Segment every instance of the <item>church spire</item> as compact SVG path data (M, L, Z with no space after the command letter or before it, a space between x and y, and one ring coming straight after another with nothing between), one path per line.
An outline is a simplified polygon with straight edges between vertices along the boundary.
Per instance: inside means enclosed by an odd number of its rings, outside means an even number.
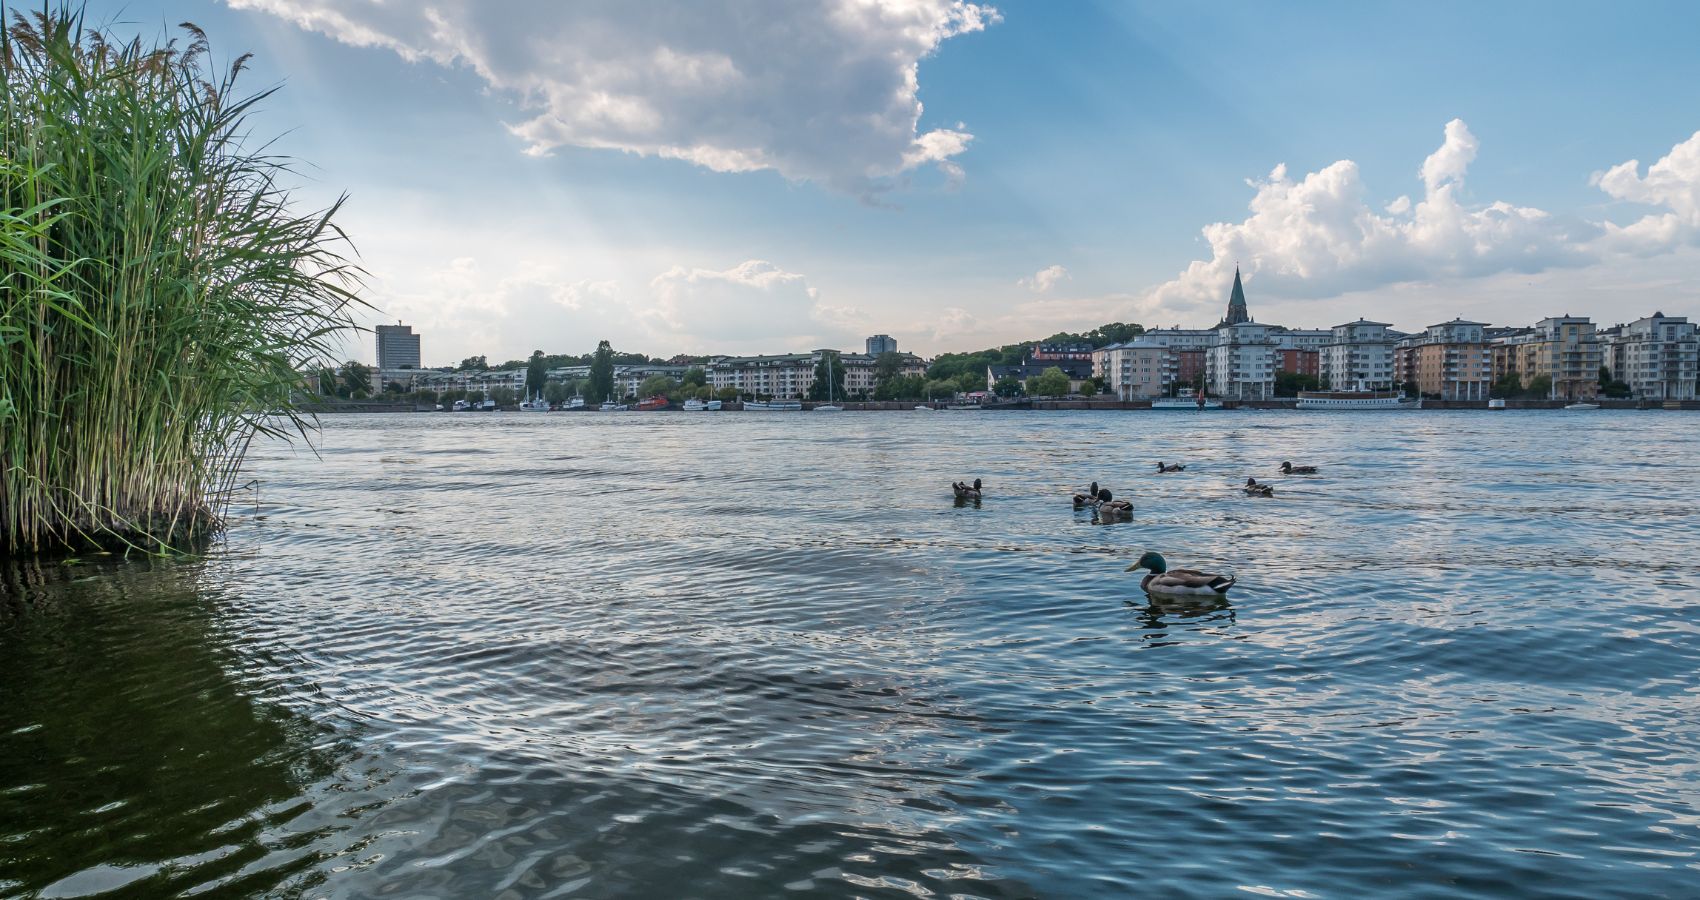
M1240 274L1239 268L1236 264L1235 275L1230 298L1224 323L1231 325L1243 323L1250 320Z

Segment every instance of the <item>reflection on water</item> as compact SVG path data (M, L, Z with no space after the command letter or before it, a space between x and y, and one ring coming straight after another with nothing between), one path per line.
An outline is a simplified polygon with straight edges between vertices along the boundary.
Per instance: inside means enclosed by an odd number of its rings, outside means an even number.
M8 601L0 618L0 831L0 892L37 888L46 897L82 896L123 888L159 896L213 883L237 891L266 889L317 864L314 841L334 831L329 822L313 815L312 786L335 773L339 738L270 697L265 678L247 677L243 670L270 663L263 651L244 658L240 637L225 632L218 621L218 599L193 567L107 562L87 566L10 564L0 571Z
M339 417L328 420L322 456L267 445L250 462L264 505L202 562L8 568L0 592L0 896L215 893L350 897L823 896L1460 895L1690 896L1700 872L1700 626L1694 502L1700 438L1689 415L1602 412L1584 419L1537 414L848 414L833 417L690 414ZM1230 598L1151 599L1124 569L1146 548L1185 565L1239 576ZM1104 524L1067 497L1093 479L1134 503L1130 520ZM984 500L955 502L949 484L964 471L986 479ZM1277 484L1274 500L1245 497L1245 477ZM1314 478L1281 478L1280 460L1322 467ZM1156 458L1186 463L1186 472L1156 475ZM1632 430L1641 462L1617 461Z

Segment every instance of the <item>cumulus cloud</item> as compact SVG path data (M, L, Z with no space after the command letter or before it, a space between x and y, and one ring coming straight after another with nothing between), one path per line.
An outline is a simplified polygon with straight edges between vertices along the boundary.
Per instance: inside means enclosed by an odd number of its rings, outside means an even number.
M709 0L680 4L631 3L624 0L576 0L570 3L523 3L518 0L436 0L430 4L374 0L226 0L232 7L266 12L352 45L386 48L409 61L468 67L494 89L515 98L530 117L509 126L530 154L544 155L561 146L604 148L687 161L719 172L776 171L788 179L817 181L867 196L890 187L905 172L934 163L953 181L962 177L954 158L965 152L973 136L963 127L919 131L918 63L951 37L984 29L1000 18L994 8L964 0Z
M1640 161L1632 159L1593 176L1591 182L1614 199L1666 208L1666 212L1649 214L1626 226L1606 224L1607 238L1612 246L1635 252L1661 252L1679 244L1694 243L1700 236L1700 131L1675 146L1667 155L1649 167L1645 176L1640 175Z
M1484 276L1502 272L1536 272L1555 267L1583 265L1596 259L1599 226L1561 219L1544 211L1500 201L1480 205L1464 201L1465 175L1479 144L1464 122L1456 119L1446 124L1443 145L1424 160L1419 172L1426 192L1420 201L1401 196L1378 211L1369 204L1357 164L1343 159L1299 179L1290 178L1285 165L1277 165L1266 179L1246 182L1255 191L1248 219L1235 223L1217 222L1202 229L1212 258L1191 263L1178 277L1152 290L1140 305L1147 311L1192 312L1224 303L1236 264L1260 290L1282 296L1326 297L1409 281Z
M1058 284L1072 277L1068 270L1060 264L1050 266L1037 272L1033 276L1019 279L1017 284L1036 293L1048 293Z
M823 340L841 338L847 327L862 322L862 314L854 308L824 305L805 277L764 260L749 260L724 271L676 266L655 277L650 284L653 303L640 313L641 320L657 338L688 344L695 350L741 350L745 352L789 352L812 349Z

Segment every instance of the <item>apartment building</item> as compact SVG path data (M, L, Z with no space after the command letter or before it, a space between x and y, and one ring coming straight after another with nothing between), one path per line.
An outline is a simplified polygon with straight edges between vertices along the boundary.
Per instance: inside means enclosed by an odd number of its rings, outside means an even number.
M1172 382L1169 367L1171 352L1168 348L1156 345L1144 345L1131 342L1102 349L1093 371L1104 379L1106 390L1123 400L1149 399L1166 395Z
M1543 319L1532 328L1504 335L1492 345L1494 381L1514 372L1525 386L1543 377L1551 380L1547 398L1574 401L1597 399L1599 391L1598 373L1604 359L1593 323L1586 317L1560 316Z
M771 396L780 399L799 399L807 396L814 384L816 370L824 353L837 351L817 350L810 353L743 357L718 357L711 359L706 368L710 385L716 389L732 388L742 394ZM868 354L838 353L839 364L843 366L845 394L852 397L873 391L875 386L877 356ZM925 375L926 362L910 353L900 354L900 374L904 376Z
M1403 338L1394 345L1394 383L1415 385L1421 396L1446 400L1488 400L1493 377L1492 353L1485 336L1487 326L1483 323L1456 319L1449 322L1428 326L1423 332Z
M1598 332L1602 363L1613 379L1627 383L1636 398L1654 400L1690 400L1696 398L1696 381L1700 376L1700 344L1695 325L1683 317L1673 317L1657 312L1634 322Z
M1330 342L1320 348L1321 376L1328 385L1337 390L1350 390L1361 384L1371 389L1391 387L1394 379L1393 364L1393 344L1395 337L1390 331L1390 324L1361 319L1354 322L1333 326Z
M1216 326L1216 343L1206 351L1206 378L1210 392L1225 398L1247 400L1269 399L1274 396L1274 380L1276 369L1276 327L1247 321L1235 324Z

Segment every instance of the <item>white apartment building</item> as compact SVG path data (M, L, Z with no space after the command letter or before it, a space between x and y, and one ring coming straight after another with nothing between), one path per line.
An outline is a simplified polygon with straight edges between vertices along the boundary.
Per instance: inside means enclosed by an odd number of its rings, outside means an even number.
M1169 363L1171 353L1166 347L1155 345L1140 345L1135 341L1100 349L1094 361L1095 374L1104 379L1106 389L1121 400L1138 400L1165 396L1172 381Z
M1361 383L1368 388L1387 388L1392 386L1394 378L1393 345L1398 335L1389 331L1390 324L1359 319L1355 322L1334 326L1330 342L1321 348L1321 374L1327 384L1335 390L1351 390Z
M1657 311L1654 315L1599 333L1603 365L1609 370L1612 378L1629 384L1636 398L1654 400L1696 400L1696 379L1700 377L1700 344L1695 325L1683 317L1670 317Z
M1111 357L1124 351L1162 350L1162 378L1157 381L1160 395L1167 392L1168 388L1179 381L1188 380L1191 373L1182 371L1182 353L1190 351L1203 352L1216 342L1215 329L1190 329L1171 328L1149 330L1129 341L1100 349L1094 353L1093 375L1104 378L1107 386L1119 396L1123 363L1120 356Z
M743 394L772 396L781 399L799 399L807 396L814 384L816 368L826 350L817 350L810 353L744 357L718 357L710 360L707 369L710 385L716 389L731 388ZM838 359L844 370L845 394L852 397L875 389L875 356L839 352ZM901 354L901 376L925 375L926 363L914 354Z
M1275 327L1248 321L1236 324L1217 326L1216 343L1206 351L1206 376L1210 391L1224 398L1247 400L1268 399L1274 397L1274 380L1277 369Z

